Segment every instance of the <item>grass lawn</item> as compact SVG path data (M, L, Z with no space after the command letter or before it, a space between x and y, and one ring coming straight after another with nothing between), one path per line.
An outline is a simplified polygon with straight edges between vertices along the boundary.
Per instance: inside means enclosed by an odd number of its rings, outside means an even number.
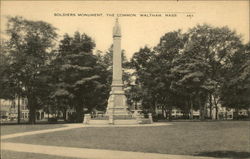
M59 124L42 124L32 125L28 125L24 124L26 125L1 125L1 136L9 134L19 133L24 132L40 130L48 129L57 128L63 127L63 125Z
M30 153L22 152L6 151L5 150L1 152L1 155L2 159L72 159L74 158L64 157L58 156L46 155L42 154ZM76 159L75 157L74 159Z
M15 138L5 140L9 142L17 142L34 144L47 145L89 148L108 149L117 150L134 151L147 152L162 153L184 155L209 156L216 157L222 157L245 158L250 157L250 125L249 121L219 121L217 122L172 122L173 125L168 126L150 127L119 127L107 128L81 128L64 131Z

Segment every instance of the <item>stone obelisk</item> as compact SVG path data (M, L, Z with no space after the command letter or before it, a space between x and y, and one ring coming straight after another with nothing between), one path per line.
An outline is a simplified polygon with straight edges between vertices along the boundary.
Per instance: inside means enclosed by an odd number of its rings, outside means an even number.
M121 28L119 24L118 19L116 19L115 25L113 28L113 72L111 89L110 96L108 100L108 104L107 108L106 113L109 117L111 120L115 120L115 119L120 117L129 115L129 114L126 97L125 94L123 87L124 86L122 78L122 66L121 47Z

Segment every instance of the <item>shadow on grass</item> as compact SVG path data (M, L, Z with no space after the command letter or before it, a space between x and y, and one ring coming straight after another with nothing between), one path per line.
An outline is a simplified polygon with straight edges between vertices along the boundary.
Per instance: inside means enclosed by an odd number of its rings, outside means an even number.
M209 152L201 152L195 155L196 156L214 157L217 158L225 158L240 159L245 159L250 158L250 152L244 152L228 151L211 151Z

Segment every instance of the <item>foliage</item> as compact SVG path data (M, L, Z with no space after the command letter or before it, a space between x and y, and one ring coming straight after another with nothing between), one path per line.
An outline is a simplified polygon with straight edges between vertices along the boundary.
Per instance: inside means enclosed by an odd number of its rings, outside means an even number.
M146 47L142 48L137 52L133 55L132 59L130 64L132 68L134 68L136 72L135 73L136 78L137 78L135 83L141 87L138 87L142 89L142 95L141 93L142 102L141 100L144 109L154 109L155 103L154 105L155 97L154 93L155 89L154 88L155 82L153 79L153 72L155 72L151 69L150 64L153 64L152 62L150 63L151 59L155 58L154 57L154 53L150 48Z
M172 32L166 34L160 39L160 43L152 51L150 48L146 47L140 50L139 52L135 53L131 61L131 65L136 69L136 74L138 77L138 82L140 83L143 90L143 96L142 103L145 108L149 109L154 112L156 107L160 106L164 109L168 109L171 114L172 107L177 105L176 99L178 95L171 90L170 91L171 79L172 81L171 69L173 60L180 52L184 45L183 41L184 41L183 37L180 31Z
M9 77L10 76L8 71L10 64L11 63L10 58L8 54L8 44L7 42L2 40L1 42L0 49L1 49L0 56L0 90L0 98L3 99L14 99L15 97L15 93L17 93L17 91L15 91L15 87L16 88L14 84L17 83L14 79L10 80Z
M57 58L53 61L53 75L55 90L52 95L55 99L58 104L57 105L59 110L64 110L64 112L69 108L73 108L76 110L77 122L81 122L83 118L83 109L87 107L90 112L94 108L103 104L105 101L106 94L104 93L106 88L106 79L107 74L104 67L98 63L97 58L93 53L95 45L94 41L88 35L75 32L75 36L71 37L67 34L65 34L63 39L60 42Z
M234 97L243 102L246 98L244 93L248 91L248 82L249 73L247 65L249 56L246 55L239 57L238 53L242 44L240 37L233 31L226 27L215 27L206 24L202 25L198 25L190 29L185 33L181 33L181 30L167 33L160 39L160 43L152 50L146 47L135 53L131 61L131 65L136 71L136 75L138 78L138 82L141 86L142 91L145 95L142 99L143 108L149 108L152 110L158 106L171 112L172 107L181 108L186 113L192 112L193 109L199 109L201 112L201 119L205 119L205 104L210 100L210 110L215 107L218 113L218 102L222 96L218 94L223 86L229 88L228 84L229 77L233 77L230 71L236 73L238 68L242 70L241 74L236 74L237 77L242 77L238 80L233 79L231 83L234 82L241 86L243 94L239 93L239 94ZM240 59L235 59L235 63L232 60L237 57ZM226 101L230 101L228 97ZM170 113L168 117L172 117ZM225 100L227 95L224 96Z
M56 32L54 27L47 23L42 21L35 21L27 20L21 17L9 17L8 22L7 28L6 32L10 39L9 40L8 50L11 61L8 69L9 75L8 77L18 89L28 100L28 107L30 111L29 119L30 123L35 123L35 111L40 108L41 99L39 98L40 94L40 90L42 89L44 81L43 82L41 73L49 62L49 55L54 45L54 41L57 36Z
M123 71L123 81L125 81L126 93L129 104L137 103L141 102L144 110L150 111L155 113L156 108L160 108L167 113L171 121L171 113L173 108L181 108L187 116L193 109L201 111L201 119L205 119L205 105L209 103L210 110L216 108L216 118L218 111L218 102L227 108L242 109L249 109L250 103L249 97L250 89L250 43L244 45L241 40L241 37L227 27L215 27L205 24L196 26L183 33L180 30L169 32L164 35L160 38L159 44L152 48L147 47L141 48L134 54L130 62L126 58L124 49L122 52L122 65L125 70L134 69L135 72L127 71ZM42 108L49 113L63 112L65 119L67 109L75 109L74 121L79 122L83 119L83 110L87 108L89 112L93 109L105 110L111 86L112 79L113 47L112 45L104 55L100 51L93 55L95 44L92 38L85 34L77 32L72 36L65 34L58 47L55 51L55 41L57 37L56 28L45 22L27 20L21 17L9 17L6 33L10 39L1 42L0 67L0 98L9 99L13 99L17 96L21 96L28 99L28 107L30 112L29 123L35 123L36 114L35 111ZM136 77L135 82L131 79Z
M224 81L221 87L220 96L221 96L221 100L223 105L229 108L233 108L237 110L242 109L249 109L250 107L250 101L249 97L250 91L250 43L247 44L243 46L242 46L240 50L230 57L228 64L224 67Z

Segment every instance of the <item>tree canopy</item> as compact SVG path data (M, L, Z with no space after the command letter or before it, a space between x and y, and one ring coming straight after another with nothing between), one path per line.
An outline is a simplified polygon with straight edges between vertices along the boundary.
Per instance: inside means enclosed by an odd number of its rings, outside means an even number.
M40 91L43 87L43 82L41 73L45 68L49 61L49 55L55 43L54 42L55 38L57 37L56 30L53 26L45 22L41 21L35 21L27 20L21 17L11 17L8 19L8 23L6 32L9 37L8 46L9 57L10 59L9 66L7 71L9 75L9 79L16 89L15 93L22 93L28 100L28 107L30 111L29 119L30 123L35 123L35 114L36 110L40 108L39 106L41 101L39 97Z
M216 118L218 114L218 104L231 109L250 109L250 103L249 97L250 89L250 43L243 44L241 37L235 32L226 27L216 27L206 24L202 24L191 28L184 33L180 30L165 33L159 40L158 44L151 48L146 46L136 51L130 61L126 58L125 50L122 50L122 64L124 69L134 69L133 73L124 71L123 78L126 88L126 95L130 104L141 102L143 109L155 113L159 107L165 112L170 120L172 116L171 112L173 108L181 109L187 117L192 115L193 110L200 110L200 118L205 119L207 108L209 108L211 118L211 110L216 108ZM77 32L72 36L66 33L60 41L58 41L57 29L50 24L42 21L34 21L25 19L21 17L9 17L6 32L8 39L1 41L0 68L0 98L7 99L14 99L17 97L27 98L30 114L29 119L30 123L35 123L37 110L43 109L50 113L63 112L65 120L67 109L73 109L76 111L75 122L82 122L85 109L90 112L94 109L105 110L111 87L112 77L112 58L113 56L112 45L104 54L100 52L93 53L96 46L95 42L91 37L84 33ZM135 81L131 81L132 75Z

